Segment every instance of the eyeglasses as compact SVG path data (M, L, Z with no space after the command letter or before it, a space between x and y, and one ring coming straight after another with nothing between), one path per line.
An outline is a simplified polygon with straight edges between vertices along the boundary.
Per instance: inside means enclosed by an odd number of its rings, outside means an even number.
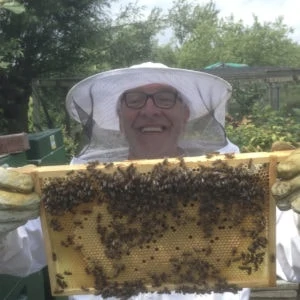
M123 99L128 108L136 109L140 109L144 107L148 99L151 98L153 101L155 106L159 108L165 109L169 109L173 107L175 105L176 101L178 98L178 94L177 92L167 91L162 91L151 94L147 94L143 92L125 92L123 95Z

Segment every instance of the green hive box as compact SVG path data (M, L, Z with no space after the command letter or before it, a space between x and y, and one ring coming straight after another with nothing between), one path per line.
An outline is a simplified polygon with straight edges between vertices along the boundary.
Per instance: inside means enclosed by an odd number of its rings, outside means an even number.
M62 134L61 129L51 129L40 132L28 134L29 144L30 144L30 148L27 152L27 156L28 160L36 160L43 159L44 157L57 150L62 146L64 145L63 142L63 138Z
M68 164L67 160L64 146L62 146L53 151L41 158L37 159L32 159L27 161L29 165L30 164L34 164L38 166L55 165Z
M27 164L27 159L26 152L22 152L18 153L15 153L0 155L0 166L4 165L8 165L10 167L18 167L23 166Z

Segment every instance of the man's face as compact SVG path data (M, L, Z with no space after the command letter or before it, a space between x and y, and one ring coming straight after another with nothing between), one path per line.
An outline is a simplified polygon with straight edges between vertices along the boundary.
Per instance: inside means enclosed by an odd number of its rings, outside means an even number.
M156 84L151 84L126 91L129 97L123 96L121 100L119 112L120 125L120 129L127 139L129 144L129 159L154 158L173 157L179 155L178 142L179 137L183 133L185 125L189 117L189 111L187 107L177 95L177 91L172 87L166 85ZM170 108L161 108L154 104L153 97L148 96L144 106L140 108L127 107L130 100L135 106L134 96L139 95L135 92L141 92L150 95L155 94L158 99L163 101L155 101L160 106L171 106ZM173 95L176 100L173 106L167 103L172 97L169 98L170 93ZM170 92L166 94L164 92Z

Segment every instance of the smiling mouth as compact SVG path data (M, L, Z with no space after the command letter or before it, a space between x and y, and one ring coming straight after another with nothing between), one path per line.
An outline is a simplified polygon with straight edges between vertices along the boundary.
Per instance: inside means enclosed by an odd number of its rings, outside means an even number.
M147 127L141 127L140 130L142 133L159 133L163 132L166 128L165 126L149 126Z

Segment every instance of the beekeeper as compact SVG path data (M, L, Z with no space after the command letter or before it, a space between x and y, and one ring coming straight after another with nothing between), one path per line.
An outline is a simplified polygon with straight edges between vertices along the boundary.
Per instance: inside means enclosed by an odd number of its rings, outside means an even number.
M239 151L237 147L227 139L224 129L226 104L231 95L231 86L221 78L205 73L188 70L171 68L155 63L145 63L131 67L104 72L90 77L80 82L69 91L66 102L67 109L71 117L82 124L87 142L78 156L72 158L72 163L83 163L96 160L103 162L136 159L185 156L195 156L214 151L222 153ZM18 276L26 276L43 268L46 264L39 214L39 197L33 190L33 183L31 177L14 169L7 170L2 168L0 172L0 273ZM277 269L279 277L291 281L300 281L300 241L298 229L298 220L300 188L300 151L296 150L287 161L279 164L281 179L274 186L272 190L277 199L278 207L285 211L278 211L277 220ZM140 294L131 299L249 299L250 289L244 289L235 294L229 293L219 294L213 293L204 295L162 294ZM101 299L101 296L82 295L80 296L71 296L70 299Z

